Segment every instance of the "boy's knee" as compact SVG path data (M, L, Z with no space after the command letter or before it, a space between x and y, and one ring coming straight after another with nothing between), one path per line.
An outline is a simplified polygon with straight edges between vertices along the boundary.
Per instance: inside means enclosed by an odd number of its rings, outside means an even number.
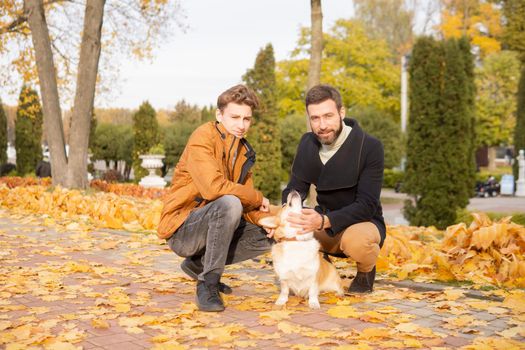
M242 204L239 198L233 195L224 195L215 201L219 209L219 211L227 213L228 216L233 217L238 217L242 216L243 210Z

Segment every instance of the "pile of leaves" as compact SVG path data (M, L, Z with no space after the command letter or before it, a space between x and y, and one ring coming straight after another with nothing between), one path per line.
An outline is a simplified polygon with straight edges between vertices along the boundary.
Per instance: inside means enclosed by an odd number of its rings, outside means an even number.
M44 178L24 177L10 176L8 177L0 177L0 184L5 184L9 188L32 186L39 185L43 186L47 186L51 185L51 178Z
M99 179L95 179L90 182L90 187L100 191L114 193L118 195L130 196L134 197L155 199L160 198L164 195L166 191L165 189L151 188L146 188L139 185L133 184L111 183Z
M431 227L389 226L386 239L377 264L378 270L400 280L408 278L424 282L436 280L441 281L469 281L477 286L492 285L511 287L525 287L525 227L512 222L510 216L493 222L486 214L474 214L474 221L468 226L462 223L448 227L444 232ZM91 194L75 190L68 190L58 187L53 189L48 186L17 186L11 188L0 183L0 206L27 213L35 213L44 215L46 225L61 225L66 230L88 230L96 228L120 229L134 232L141 231L155 232L160 218L163 203L159 200L138 196L119 195L109 192L98 192ZM108 184L101 182L95 183L118 192L120 188L134 188L129 185ZM145 197L153 194L155 190L146 190L141 194ZM338 264L347 264L349 260L345 259Z
M451 264L451 270L454 275L472 275L473 279L479 269L485 270L485 276L501 284L525 287L525 228L521 225L516 224L511 221L511 217L505 217L496 222L492 222L488 216L482 213L473 214L475 219L468 228L462 223L447 228L441 248L447 255Z
M48 218L44 224L59 223L63 221L69 222L68 230L81 228L87 230L96 227L100 228L123 229L130 231L155 231L159 221L162 208L162 203L158 200L124 197L111 193L98 192L93 194L87 194L77 190L68 190L57 186L52 192L46 186L37 186L17 187L10 189L4 185L0 184L0 206L32 213L46 214Z
M469 227L462 223L448 227L444 233L434 228L397 226L389 227L387 235L378 263L378 269L385 271L400 279L410 277L416 280L469 281L479 285L494 284L499 286L514 287L525 287L525 227L512 222L510 217L506 217L494 222L484 213L473 213L474 220Z

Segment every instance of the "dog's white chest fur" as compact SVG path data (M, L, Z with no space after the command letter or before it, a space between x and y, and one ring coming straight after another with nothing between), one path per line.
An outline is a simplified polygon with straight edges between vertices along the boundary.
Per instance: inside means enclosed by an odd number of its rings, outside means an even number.
M272 248L272 256L275 271L281 281L286 281L290 289L298 296L306 297L309 289L316 281L319 268L319 259L318 257L320 244L316 239L311 239L306 241L285 241L275 244Z

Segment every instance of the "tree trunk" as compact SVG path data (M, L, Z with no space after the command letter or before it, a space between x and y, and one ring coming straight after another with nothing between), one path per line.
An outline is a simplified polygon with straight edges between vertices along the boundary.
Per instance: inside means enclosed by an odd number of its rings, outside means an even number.
M311 0L311 45L308 77L307 90L320 83L321 66L322 56L323 42L322 19L322 13L321 0Z
M496 170L496 147L489 147L488 150L488 170L492 172Z
M63 185L65 182L67 165L61 112L57 85L56 74L47 24L42 0L24 0L24 10L27 16L29 25L31 30L39 78L40 88L42 98L44 117L44 130L49 147L50 155L53 185Z
M60 185L70 188L87 188L87 154L91 117L92 113L101 46L101 32L105 0L87 0L85 13L83 34L81 43L76 92L70 128L70 135L69 162L66 156L64 134L54 62L46 19L42 0L24 0L24 7L31 31L40 83L44 114L44 127L50 151L53 185Z
M310 57L307 86L307 90L320 83L321 66L322 56L323 42L322 19L322 13L321 0L311 0L311 42ZM307 132L311 131L309 119L307 114L306 119Z
M308 75L307 90L320 83L321 68L322 58L323 42L322 19L322 11L321 0L311 0L311 41L310 58ZM316 193L315 186L311 185L309 193L308 204L315 207L316 201ZM306 122L307 132L311 131L310 123L308 115L306 115Z
M87 0L84 21L83 33L80 50L80 55L75 98L74 102L70 133L70 154L67 172L66 185L69 188L86 188L88 184L87 181L87 161L90 125L93 107L96 84L101 47L101 34L103 19L105 0Z

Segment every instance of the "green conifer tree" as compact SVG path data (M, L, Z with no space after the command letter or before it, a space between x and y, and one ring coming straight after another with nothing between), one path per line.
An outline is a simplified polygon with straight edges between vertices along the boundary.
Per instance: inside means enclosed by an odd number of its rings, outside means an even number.
M155 111L149 102L145 101L140 107L138 111L133 116L133 133L134 137L133 148L133 167L135 180L138 181L147 174L147 171L141 167L141 160L139 156L147 153L149 149L159 142L159 129Z
M517 99L516 124L514 132L514 142L515 156L517 156L520 149L525 149L525 29L525 1L521 0L503 0L503 12L505 19L505 24L503 38L506 45L510 49L515 51L519 54L519 58L521 62L521 74L518 88ZM516 181L518 176L518 165L516 161L514 164L514 174Z
M415 43L409 69L410 77L410 114L408 127L407 166L404 188L413 199L405 202L405 213L411 224L428 226L433 225L442 229L455 222L457 209L466 207L473 188L474 176L474 89L472 57L470 53L468 42L464 39L459 40L437 41L428 37L422 37Z
M1 165L7 162L7 144L8 140L7 127L7 117L2 104L1 99L0 101L0 165Z
M516 150L515 155L517 157L519 153L519 150L525 150L525 61L522 66L517 96L516 124L514 134L514 149ZM518 180L518 163L515 159L513 172L514 174L515 180Z
M274 51L272 45L268 44L265 48L261 49L258 54L253 69L249 69L243 78L247 85L255 91L260 100L260 107L253 113L253 124L252 128L247 137L257 153L257 160L254 169L254 184L256 188L262 191L264 195L270 199L276 200L280 198L281 192L280 186L281 178L281 152L280 137L277 102Z
M15 142L17 171L19 175L23 175L34 172L38 161L42 159L42 148L41 144L42 136L42 128L43 118L42 109L37 92L30 87L24 86L21 91L16 115L15 130Z

